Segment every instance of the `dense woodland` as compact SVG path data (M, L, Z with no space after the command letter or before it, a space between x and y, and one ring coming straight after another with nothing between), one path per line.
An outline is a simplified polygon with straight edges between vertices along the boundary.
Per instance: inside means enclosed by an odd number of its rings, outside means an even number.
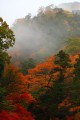
M29 14L25 18L16 20L16 21L13 25L12 29L8 26L6 22L0 17L0 120L80 120L80 15L71 13L72 12L65 11L60 8L53 8L53 6L49 6L45 8L40 8L38 14L33 17Z

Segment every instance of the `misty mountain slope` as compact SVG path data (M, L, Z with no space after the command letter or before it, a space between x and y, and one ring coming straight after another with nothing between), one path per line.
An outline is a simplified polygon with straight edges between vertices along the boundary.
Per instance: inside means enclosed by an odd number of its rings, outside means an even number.
M79 36L80 34L80 17L79 15L75 15L67 11L61 10L63 9L55 8L47 7L45 8L41 8L38 13L37 16L31 17L30 13L29 15L28 15L24 18L16 20L12 28L14 32L16 37L16 41L15 45L13 49L11 49L12 54L16 55L18 60L28 57L32 57L43 58L57 52L58 51L64 47L66 39L69 37L74 36Z
M80 2L73 2L69 3L64 3L59 5L58 7L63 9L66 10L72 11L75 10L80 10Z

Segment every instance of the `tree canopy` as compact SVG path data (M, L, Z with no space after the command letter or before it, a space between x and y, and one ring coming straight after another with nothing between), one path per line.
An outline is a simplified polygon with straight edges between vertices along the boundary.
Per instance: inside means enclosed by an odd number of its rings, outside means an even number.
M10 59L10 57L7 52L7 48L8 49L14 45L15 41L15 39L13 31L9 28L8 24L4 21L2 20L4 19L0 18L0 75L1 73L2 72L4 68L4 64L7 62L8 63Z
M8 24L4 21L2 20L4 19L0 18L0 51L4 51L3 50L5 51L14 45L15 41L14 35L13 31L9 28Z

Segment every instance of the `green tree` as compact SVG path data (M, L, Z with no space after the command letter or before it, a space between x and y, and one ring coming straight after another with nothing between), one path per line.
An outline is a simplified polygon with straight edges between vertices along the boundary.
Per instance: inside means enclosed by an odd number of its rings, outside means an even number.
M2 18L0 18L0 50L5 50L5 51L10 47L14 45L15 40L13 32L9 27L7 23L5 21L4 22Z
M60 104L64 102L63 101L67 98L68 95L67 90L67 88L68 90L67 85L65 81L66 80L65 77L65 73L67 68L70 68L71 64L70 66L70 60L69 55L65 53L65 52L61 50L56 56L55 54L55 62L54 60L55 64L59 65L57 67L53 69L53 73L52 71L51 74L59 72L59 75L56 81L54 77L53 78L53 84L51 86L47 86L47 90L46 88L45 91L40 95L38 100L39 100L37 104L39 105L37 105L39 110L40 108L45 109L45 113L47 111L48 116L50 116L50 118L55 119L56 117L62 120L63 119L65 120L67 115L69 114L69 109L68 105L67 108L64 104L62 107L59 107ZM41 120L42 118L37 118ZM38 113L37 112L37 117L38 117ZM40 114L39 115L40 117Z
M35 67L36 63L35 62L32 58L29 58L29 59L22 61L20 65L20 73L21 71L24 75L27 74L28 74L28 70Z
M55 64L59 64L58 65L62 67L60 68L67 70L65 69L71 66L70 64L70 60L71 61L68 54L67 54L62 50L60 51L59 52L55 57L55 62L54 60Z
M65 50L66 53L74 55L75 54L79 53L80 49L80 37L73 37L75 38L71 38L66 41L66 45Z
M55 62L54 60L55 64L56 64L60 66L59 73L60 71L60 79L61 81L65 79L64 77L66 72L67 68L71 68L71 64L70 63L71 61L69 55L67 54L62 50L60 51L59 52L56 56L55 54Z
M7 48L8 49L14 45L15 41L15 39L13 31L9 28L8 24L4 21L2 20L4 19L0 18L0 74L1 74L4 68L5 63L8 62L9 62L10 58L10 57L7 52Z
M2 108L3 110L5 106L8 106L9 102L6 100L7 90L4 86L5 85L2 85L3 78L2 75L4 68L5 64L10 62L10 57L7 52L7 48L8 49L14 45L15 41L15 39L13 31L9 28L8 24L4 21L3 20L0 16L0 111Z
M72 97L72 100L73 106L80 106L80 55L79 53L77 60L76 58L76 63L74 65L74 69L75 67L74 72L74 78L72 84L72 95L71 93Z

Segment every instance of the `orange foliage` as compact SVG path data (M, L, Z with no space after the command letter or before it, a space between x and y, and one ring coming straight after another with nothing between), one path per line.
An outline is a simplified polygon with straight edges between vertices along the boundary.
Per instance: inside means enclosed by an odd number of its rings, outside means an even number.
M76 110L80 110L80 106L76 106L76 107L70 109L71 112L78 111Z
M75 63L77 58L78 58L78 55L77 54L73 56L70 56L71 62L73 65Z
M24 102L28 103L26 102L30 103L34 101L35 99L30 95L32 94L26 93L22 94L18 94L10 95L7 96L7 100L11 100L13 104L14 103L20 103Z
M51 76L50 73L55 66L52 61L51 63L47 61L46 62L39 64L33 69L31 69L27 72L29 73L26 77L28 82L29 81L28 83L30 84L30 88L29 91L30 89L34 91L35 90L40 89L38 88L43 87L47 85Z
M70 99L68 96L63 102L59 104L59 108L63 107L67 107L71 106Z
M39 64L34 68L29 70L27 75L24 76L23 74L19 72L17 68L16 68L12 65L6 65L3 76L6 81L9 81L9 85L8 83L7 88L9 92L9 94L7 96L7 100L13 101L12 102L12 104L15 105L15 111L13 112L6 112L4 109L0 114L0 120L34 120L30 112L26 111L26 109L21 106L20 103L27 103L29 104L35 101L35 99L29 93L29 92L33 92L38 90L42 87L47 87L45 86L51 87L49 86L53 85L55 80L58 80L58 78L60 74L56 69L61 69L60 66L54 64L54 56L52 56L44 62ZM70 56L71 62L72 67L70 68L66 68L66 72L64 72L65 79L67 83L71 81L73 79L74 75L73 73L74 69L74 65L78 56L79 55L74 55L76 56ZM71 106L69 95L63 102L59 104L59 108L63 107L67 107ZM70 112L74 112L75 111L80 110L80 106L76 106L78 107L71 108L70 111ZM73 120L73 118L77 118L78 115L74 115L74 116L67 117L67 119L65 120ZM78 118L77 120L79 120Z
M6 65L6 67L5 67L3 76L6 81L4 82L7 82L7 86L6 86L10 94L13 93L13 94L17 92L18 93L25 93L26 90L27 92L27 87L26 87L28 83L26 79L26 76L22 76L24 75L18 71L18 68L16 68L12 65Z
M29 83L29 90L32 91L38 90L39 88L44 87L48 85L51 86L53 83L55 79L56 81L59 77L59 75L60 73L56 71L57 72L53 72L55 71L53 70L58 68L61 69L60 66L54 64L54 60L55 56L51 56L51 57L47 59L48 60L44 62L37 65L34 69L30 69L28 72L28 75L26 75L27 82ZM65 78L67 82L71 82L69 81L72 80L74 76L73 73L74 69L73 65L71 68L67 68L65 73L64 74ZM71 64L73 64L74 63L76 58L78 57L76 56L71 57L73 56L70 57L72 61Z

